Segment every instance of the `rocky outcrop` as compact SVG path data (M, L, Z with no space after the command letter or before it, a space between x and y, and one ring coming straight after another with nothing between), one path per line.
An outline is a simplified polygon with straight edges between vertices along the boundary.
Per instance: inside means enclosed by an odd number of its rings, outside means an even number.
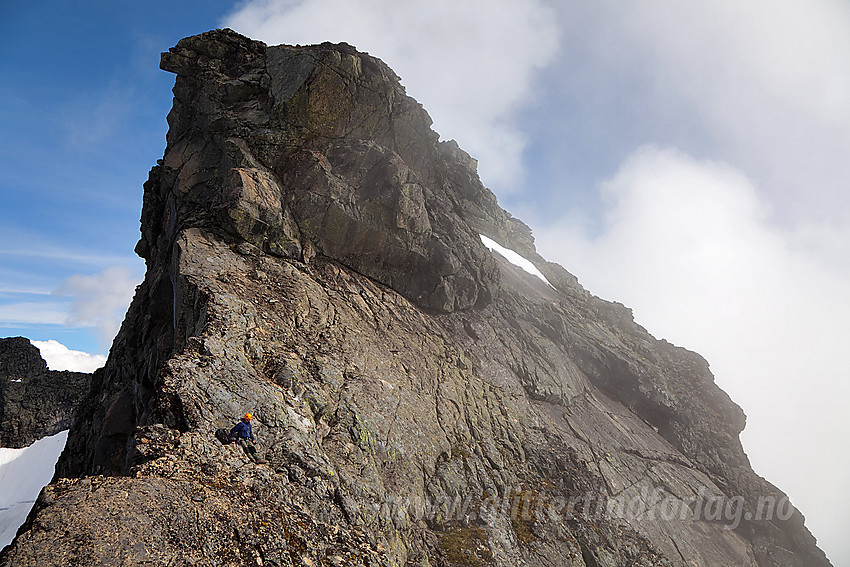
M0 446L14 448L26 447L44 437L53 435L70 427L77 408L89 388L91 374L75 372L49 370L38 349L24 337L0 338Z
M162 60L162 67L177 74L166 152L145 185L140 253L148 271L71 434L54 483L46 488L17 540L2 554L2 565L135 564L267 565L742 566L816 567L830 565L783 494L753 472L739 442L745 414L717 387L702 357L652 337L634 321L628 308L593 297L569 273L537 256L529 229L504 211L476 176L475 161L451 142L440 142L425 111L405 94L394 73L381 62L346 45L267 46L224 29L181 40ZM211 434L250 410L266 465L252 465L236 446L221 446ZM544 273L551 286L494 256L480 243L480 233L524 255Z
M457 160L458 145L441 145L426 112L414 100L406 96L394 73L376 58L362 57L349 45L324 45L309 49L273 46L231 38L212 46L206 37L188 38L163 57L162 67L178 75L168 137L170 147L160 172L162 184L181 187L181 198L147 207L177 223L163 234L145 230L139 252L146 258L156 251L158 238L173 238L172 230L179 230L188 215L202 215L190 221L195 227L208 228L233 241L244 241L274 255L293 259L320 253L395 289L422 307L447 313L487 302L496 277L495 263L480 242L475 228L457 216L465 208L473 209L484 223L493 215L500 221L506 216L492 198L482 203L475 197L484 191L468 161Z

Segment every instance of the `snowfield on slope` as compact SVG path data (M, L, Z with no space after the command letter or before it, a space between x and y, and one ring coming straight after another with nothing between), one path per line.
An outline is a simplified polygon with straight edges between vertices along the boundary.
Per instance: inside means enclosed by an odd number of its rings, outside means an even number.
M0 548L5 547L13 540L19 527L25 520L41 490L53 477L56 463L65 446L68 434L67 430L55 435L38 440L30 446L22 449L0 448Z

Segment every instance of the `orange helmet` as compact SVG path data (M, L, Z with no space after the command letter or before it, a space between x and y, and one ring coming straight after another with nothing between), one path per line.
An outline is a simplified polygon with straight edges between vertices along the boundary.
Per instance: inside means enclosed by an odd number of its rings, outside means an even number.
M249 422L252 418L253 417L251 413L246 413L244 417L245 420L249 420Z

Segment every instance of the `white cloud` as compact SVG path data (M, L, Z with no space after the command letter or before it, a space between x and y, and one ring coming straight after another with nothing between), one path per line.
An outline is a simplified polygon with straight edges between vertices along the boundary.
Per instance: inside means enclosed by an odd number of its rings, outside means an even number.
M836 560L850 525L850 511L835 505L836 495L842 493L850 463L848 452L836 449L850 430L850 420L844 410L850 391L850 379L843 356L850 341L850 273L831 261L823 246L811 247L811 233L778 229L769 223L770 210L747 175L725 164L696 159L674 150L645 147L633 154L602 188L607 212L600 232L592 237L569 219L536 231L542 255L568 266L592 292L633 307L636 320L653 333L705 355L720 385L750 416L742 438L755 469L788 493L808 518L807 525Z
M664 122L670 108L687 109L687 118L695 121L711 150L760 180L759 192L769 195L776 216L788 223L804 222L807 218L838 223L850 222L850 200L845 198L846 182L850 177L850 48L850 4L844 0L712 0L684 0L673 5L663 0L641 0L629 3L599 2L589 9L600 32L582 36L601 71L619 77L640 75L643 89L630 95L641 98L639 108L646 108L651 129Z
M31 341L31 343L39 349L42 357L46 362L49 369L59 371L67 370L78 372L86 372L90 373L104 365L107 359L106 356L98 354L92 354L80 351L72 350L55 340L50 340L46 341Z
M107 346L112 340L119 329L125 313L132 299L137 282L128 268L113 267L93 275L73 275L67 279L56 293L71 296L73 301L65 323L72 326L96 327L102 345Z
M541 0L435 0L428 2L399 2L392 0L253 0L247 2L224 21L224 25L270 44L320 43L326 41L349 43L382 59L401 76L409 94L423 104L434 120L434 128L445 138L453 138L479 161L482 180L502 191L509 191L521 177L521 153L525 144L525 137L511 120L511 112L530 97L533 74L555 58L559 37L553 9Z

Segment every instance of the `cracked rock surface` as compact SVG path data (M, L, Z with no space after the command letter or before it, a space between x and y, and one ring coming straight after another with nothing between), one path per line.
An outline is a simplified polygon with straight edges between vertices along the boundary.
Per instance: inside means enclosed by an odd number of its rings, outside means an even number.
M54 482L45 489L16 541L0 556L1 565L155 565L666 566L818 567L830 564L782 493L753 472L738 440L746 416L717 386L702 357L648 335L624 306L592 297L567 271L537 255L529 228L503 210L477 177L474 161L453 142L439 142L422 107L406 95L394 73L384 63L345 44L302 47L267 46L223 29L184 39L162 57L162 68L177 74L166 153L145 184L140 253L148 273L72 430ZM252 465L237 446L219 444L214 429L229 426L250 410L264 465ZM480 233L532 260L552 286L516 268L482 246ZM767 515L763 503L778 503Z

